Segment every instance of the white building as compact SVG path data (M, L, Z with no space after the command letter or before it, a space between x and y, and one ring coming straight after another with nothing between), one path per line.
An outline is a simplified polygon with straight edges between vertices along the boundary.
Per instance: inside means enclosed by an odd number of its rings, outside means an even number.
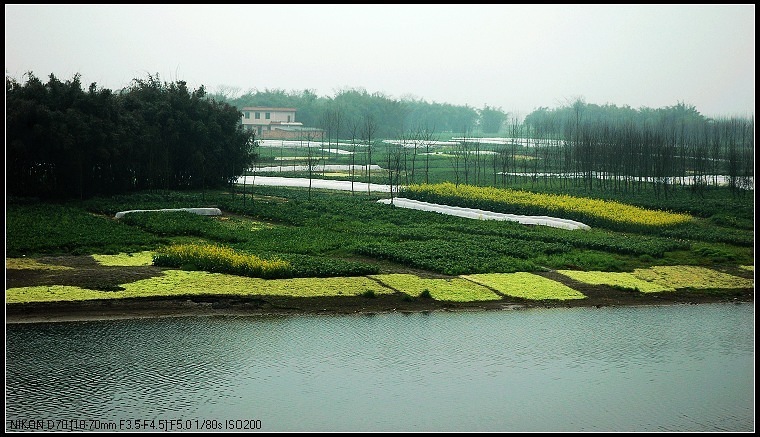
M302 123L296 121L296 108L268 107L244 107L242 110L243 115L241 121L244 128L248 130L256 130L258 136L262 139L285 139L305 137L309 137L312 139L322 139L322 130L314 128L304 127Z

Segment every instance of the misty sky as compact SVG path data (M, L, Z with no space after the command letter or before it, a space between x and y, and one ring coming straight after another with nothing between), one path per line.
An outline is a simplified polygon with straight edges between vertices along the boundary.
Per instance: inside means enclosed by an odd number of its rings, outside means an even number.
M488 104L520 117L541 106L555 108L579 97L589 103L656 108L686 102L707 116L753 115L755 100L755 5L746 5L330 5L116 5L5 5L5 74L20 81L29 70L45 82L51 72L64 82L80 72L84 89L94 81L98 86L115 90L128 85L132 79L158 73L162 81L185 80L193 90L203 84L212 93L224 87L242 92L254 89L312 90L320 96L331 96L344 88L361 88L397 99L408 97L480 108Z

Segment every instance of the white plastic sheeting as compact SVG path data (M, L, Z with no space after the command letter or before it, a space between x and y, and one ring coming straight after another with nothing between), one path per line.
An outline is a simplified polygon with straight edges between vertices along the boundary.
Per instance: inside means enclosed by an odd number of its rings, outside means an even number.
M295 187L300 187L309 188L310 178L269 177L271 176L244 176L237 179L237 184L268 186ZM311 180L311 188L329 189L347 191L351 191L352 181L316 179L315 178ZM390 186L382 184L370 184L362 182L353 182L353 190L357 192L365 192L369 191L378 192L390 192Z
M295 171L304 172L309 170L309 165L304 165L283 164L276 166L256 167L255 172L293 172ZM326 165L320 164L312 166L312 171L315 173L326 171L330 172L335 171L349 171L352 167L351 165L329 164ZM353 169L357 171L365 171L368 166L362 165L353 165ZM384 170L380 166L373 164L368 168L372 171L379 171ZM254 167L248 170L253 171Z
M691 186L698 182L705 184L715 184L723 186L729 185L730 177L725 175L704 175L699 177L691 176L644 177L621 175L616 176L603 172L592 172L592 176L597 179L607 178L612 179L616 177L620 180L625 180L635 182L642 181L648 183L658 182L662 183L667 180L668 184L675 185L684 185ZM583 178L588 175L584 173L548 173L538 172L534 173L514 172L497 172L498 175L504 174L511 176L543 178L545 177L573 179L574 178ZM754 178L750 177L745 179L737 178L737 184L738 188L754 190Z
M338 154L343 155L350 155L354 154L354 152L335 148L336 149L325 148L321 148L320 150L325 152Z
M408 140L383 140L383 143L391 144L402 145L409 148L414 148L415 146L419 148L424 148L428 146L447 146L458 145L460 141L445 141L427 140L412 139Z
M317 148L326 147L330 148L336 145L334 143L318 141L294 140L276 140L272 139L270 140L258 140L258 146L265 148L288 148L292 149L297 148L308 148L312 147ZM341 147L352 149L354 146L361 147L366 147L367 144L341 142L337 144Z
M529 216L499 213L475 209L435 204L404 198L393 198L393 204L400 207L435 212L473 219L515 221L523 224L542 225L571 230L580 229L591 229L588 225L575 221L545 216ZM270 177L266 176L245 176L238 179L237 184L272 186L297 187L309 187L309 178ZM312 188L318 188L351 191L351 181L311 179ZM359 182L354 182L354 192L367 192L369 187L369 191L390 193L390 186L382 184L370 184ZM379 199L380 203L390 204L391 199Z
M487 220L492 220L515 221L522 224L537 225L541 225L571 230L584 229L591 229L588 225L576 221L545 216L529 216L499 213L476 209L436 204L404 198L394 198L393 205L404 208L436 212L449 215L474 219ZM381 199L377 202L391 204L391 199Z
M115 216L117 219L121 218L128 213L143 212L150 212L154 211L169 212L185 211L200 215L215 216L222 214L220 209L216 208L177 208L175 209L168 209L138 210L132 210L117 212Z

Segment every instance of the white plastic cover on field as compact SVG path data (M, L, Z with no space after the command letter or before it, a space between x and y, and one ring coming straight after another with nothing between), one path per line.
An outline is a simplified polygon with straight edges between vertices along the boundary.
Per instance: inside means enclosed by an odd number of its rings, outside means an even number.
M213 216L222 215L221 210L217 208L175 208L173 209L134 210L122 211L116 213L115 218L121 218L128 213L145 212L159 211L164 212L171 212L184 211L200 215Z
M274 177L268 176L243 176L237 179L237 184L268 186L293 187L301 187L308 188L310 183L310 178L304 178ZM315 178L311 180L311 188L329 189L347 191L352 191L352 181L316 179ZM360 182L353 182L353 190L357 192L365 192L369 191L378 192L390 192L390 186L382 184L371 184Z
M588 225L576 221L545 216L528 216L511 214L499 213L477 209L436 204L404 198L394 198L393 205L404 208L435 212L444 214L473 219L489 220L515 221L522 224L537 225L541 225L571 230L584 229L591 229ZM381 199L377 202L391 204L391 199Z
M437 212L445 214L474 219L489 220L515 221L523 224L542 225L571 230L580 229L591 229L588 225L576 221L545 216L529 216L499 213L475 209L435 204L403 198L393 198L393 204L399 207ZM237 180L238 184L270 186L297 187L309 187L309 178L272 177L266 176L244 176ZM312 188L316 188L351 191L351 181L312 179L311 184ZM357 192L365 192L369 191L390 193L390 186L382 184L369 184L355 181L352 188ZM390 204L391 199L381 199L377 202ZM393 187L395 192L398 187Z
M301 172L305 172L309 170L309 166L305 165L281 164L283 165L259 167L255 168L256 172L292 172L296 171ZM333 165L329 164L325 165L319 164L311 167L314 174L321 172L348 171L352 169L352 165L341 165L337 164ZM353 169L358 172L366 171L367 166L363 165L353 165ZM369 170L374 171L381 171L384 169L379 166L374 164L370 166ZM253 168L248 170L254 170Z

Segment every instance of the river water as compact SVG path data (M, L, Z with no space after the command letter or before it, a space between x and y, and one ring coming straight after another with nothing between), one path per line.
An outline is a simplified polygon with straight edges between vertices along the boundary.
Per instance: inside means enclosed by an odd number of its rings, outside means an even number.
M6 430L25 429L143 430L178 430L353 431L754 431L754 304L705 304L642 307L537 309L454 313L444 312L339 316L209 316L6 325Z

